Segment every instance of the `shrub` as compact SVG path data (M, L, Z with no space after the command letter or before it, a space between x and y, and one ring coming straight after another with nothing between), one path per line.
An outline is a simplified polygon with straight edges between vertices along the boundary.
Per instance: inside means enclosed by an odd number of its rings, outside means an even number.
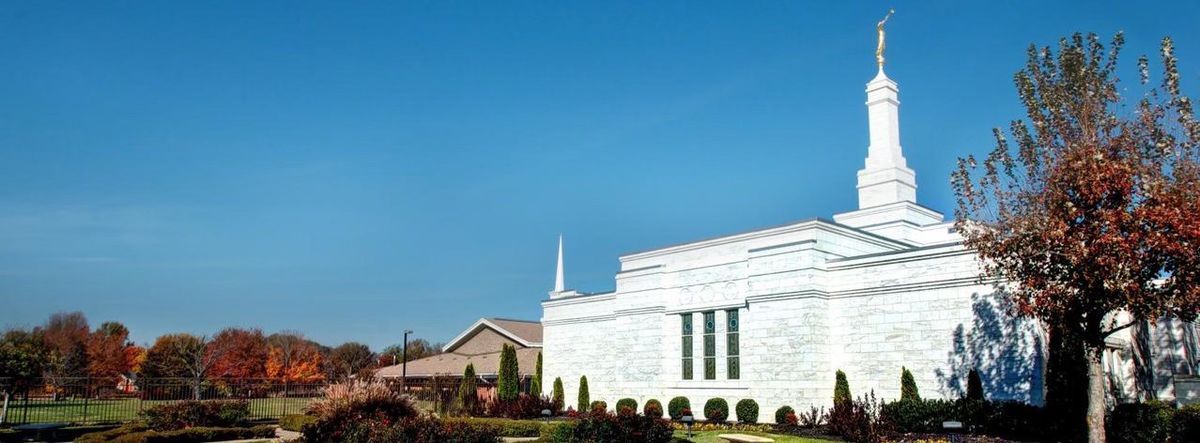
M616 409L619 413L622 409L627 408L635 412L636 414L637 408L637 401L631 398L621 398L616 404Z
M579 389L577 399L577 411L582 412L587 411L590 404L591 404L586 376L581 376Z
M911 372L906 368L902 366L901 383L901 400L920 400L920 398L915 380Z
M607 410L608 406L606 402L601 400L590 402L590 406L589 410Z
M553 411L553 402L547 397L541 396L537 397L522 393L515 400L505 401L495 398L491 399L485 406L484 410L486 415L490 417L495 417L517 419L529 419L542 417L541 411L548 409Z
M520 420L501 418L453 418L444 420L447 425L454 426L472 426L485 425L494 426L499 432L500 437L520 438L539 437L547 425L543 422L528 420Z
M207 400L203 401L187 401L157 405L139 412L140 416L151 430L165 431L196 427L234 427L246 424L249 416L249 406L247 402L241 401L217 400Z
M775 411L774 419L776 424L787 424L786 416L790 413L794 415L795 411L792 407L786 405L782 406Z
M880 414L893 423L899 432L923 433L928 432L940 432L942 421L955 420L966 421L972 425L976 424L955 415L953 402L942 400L902 400L882 405Z
M550 423L543 427L541 432L539 441L553 443L561 442L563 443L572 442L576 423L575 419L570 421L566 421Z
M428 416L417 415L394 421L375 419L347 423L344 432L330 440L321 440L320 443L370 443L385 442L430 443L450 442L465 443L494 443L500 439L501 428L497 425L471 420L454 422L441 420ZM304 441L308 443L318 443L306 437Z
M538 396L543 395L543 388L542 372L543 363L542 353L539 351L535 366L535 370L530 389L531 394Z
M840 403L847 403L853 400L852 399L847 379L845 373L839 369L836 371L835 378L835 385L833 401L835 406Z
M566 426L556 426L543 437L550 442L633 442L664 443L672 441L673 429L666 420L638 415L633 410L626 410L618 414L613 414L600 410L594 410L579 417Z
M651 399L646 402L644 406L643 413L646 416L656 418L661 418L663 415L663 409L661 403L656 399Z
M1200 403L1196 403L1179 408L1174 415L1171 433L1173 442L1183 442L1200 434Z
M565 405L564 391L561 379L562 378L556 377L554 381L552 395L552 403L553 407L552 410L556 413L560 413Z
M479 402L476 376L473 364L469 363L465 367L462 379L457 394L459 406L463 414L468 415L477 415L479 411Z
M755 400L751 399L741 399L735 406L735 410L738 422L752 424L757 423L759 412L759 407Z
M671 419L678 420L684 415L682 410L690 409L690 401L685 397L679 396L681 397L675 397L670 400L668 404L668 412Z
M811 428L820 426L828 421L828 415L824 410L823 406L819 408L812 405L807 413L801 413L798 417L794 414L795 420L794 424L804 427Z
M418 412L413 402L406 396L395 393L382 383L374 382L360 382L345 384L331 385L325 389L323 398L313 401L307 411L318 419L304 428L304 438L307 443L317 443L336 442L361 434L367 435L374 431L371 426L376 423L391 424L406 418L418 416ZM413 426L419 426L424 424L417 423Z
M1172 428L1174 411L1170 406L1158 401L1150 401L1145 403L1118 404L1107 416L1106 432L1108 441L1115 443L1138 443L1163 442L1167 440Z
M264 438L270 438L275 436L275 427L270 425L250 427L195 427L183 429L159 431L148 430L144 427L132 426L125 426L109 431L86 434L77 438L76 442L85 443L193 443L228 440Z
M517 399L519 392L519 371L517 359L514 346L503 344L500 359L497 379L496 396L501 401L512 401Z
M977 370L971 369L968 374L968 383L966 397L969 400L984 400L985 396L983 390L981 378Z
M873 392L857 400L836 403L830 415L830 422L833 432L852 442L867 443L874 443L883 441L894 432L888 421L880 416L880 406Z
M729 415L729 408L727 402L722 398L711 398L705 403L704 410L704 415L707 421L716 423L725 422Z
M297 432L302 432L304 426L314 423L317 420L315 416L297 414L293 415L282 416L279 422L281 428L285 430Z

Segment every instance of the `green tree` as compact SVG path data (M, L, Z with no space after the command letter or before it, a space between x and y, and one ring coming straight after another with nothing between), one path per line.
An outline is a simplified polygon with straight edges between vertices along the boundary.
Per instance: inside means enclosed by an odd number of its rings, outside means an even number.
M552 401L556 412L560 411L563 409L565 402L565 397L564 390L561 378L556 377L553 384Z
M981 401L985 399L981 378L978 371L974 369L971 369L968 374L968 383L966 397L969 400L977 400Z
M532 395L539 397L543 395L542 376L543 357L541 352L538 353L535 368L535 372L533 377L530 391Z
M901 383L901 401L919 401L920 398L915 380L911 372L906 368L902 366Z
M464 413L468 415L472 415L477 411L478 401L478 390L476 374L472 363L468 363L465 368L463 375L462 380L458 389L458 401Z
M334 374L341 380L348 380L363 373L375 364L375 356L367 345L356 342L347 342L331 350L329 355L330 363L334 370Z
M964 245L979 256L984 278L999 281L998 290L1014 299L1019 314L1062 327L1082 341L1088 372L1086 421L1089 442L1105 441L1106 385L1103 357L1107 337L1133 325L1166 317L1194 320L1200 308L1200 220L1194 208L1200 207L1200 129L1190 99L1182 94L1172 39L1164 38L1161 45L1162 86L1150 88L1136 103L1126 103L1121 94L1130 87L1119 84L1117 65L1124 38L1119 32L1107 48L1095 34L1060 39L1057 50L1029 46L1026 66L1013 77L1026 119L1011 122L1008 135L999 128L992 129L996 145L983 162L963 157L951 179L957 199L956 226ZM1149 83L1149 63L1144 55L1138 63L1142 84Z
M837 369L836 374L834 396L833 400L835 405L844 404L851 402L852 398L846 375L843 371Z
M503 344L499 364L499 370L497 382L497 396L498 400L506 402L516 400L519 395L519 370L514 346Z
M588 412L591 403L589 393L587 380L586 376L581 376L577 400L577 411L582 412Z

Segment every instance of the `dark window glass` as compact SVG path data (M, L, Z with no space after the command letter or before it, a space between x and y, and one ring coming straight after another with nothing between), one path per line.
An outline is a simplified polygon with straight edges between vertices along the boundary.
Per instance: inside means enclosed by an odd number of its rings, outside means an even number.
M729 379L740 379L740 365L739 324L739 316L737 310L726 310L727 322L727 375Z
M716 378L715 355L716 357L715 340L715 312L706 312L703 314L704 318L704 378L710 380Z
M693 316L691 313L681 314L682 334L681 348L682 354L682 366L681 371L683 380L691 380L693 377L693 338L692 334L693 328Z

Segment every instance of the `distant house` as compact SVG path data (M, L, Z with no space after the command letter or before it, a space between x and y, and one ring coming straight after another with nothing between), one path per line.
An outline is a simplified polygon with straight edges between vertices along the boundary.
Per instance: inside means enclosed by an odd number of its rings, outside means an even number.
M405 384L411 389L429 386L435 377L442 383L458 385L467 363L471 363L479 380L480 396L486 399L492 397L497 377L502 344L515 346L521 380L521 392L527 392L542 345L542 326L540 322L497 318L481 318L445 345L441 354L407 362ZM376 371L376 377L399 380L405 373L401 364L381 368Z

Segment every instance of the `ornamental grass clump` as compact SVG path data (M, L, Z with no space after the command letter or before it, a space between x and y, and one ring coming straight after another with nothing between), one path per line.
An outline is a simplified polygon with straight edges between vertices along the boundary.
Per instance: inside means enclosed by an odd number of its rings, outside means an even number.
M308 405L307 413L316 417L316 421L303 429L306 443L317 443L350 441L351 434L358 435L366 432L361 427L370 425L388 426L407 418L416 417L419 413L413 401L407 396L396 393L383 383L377 382L352 382L348 383L331 385L324 390L324 396Z

